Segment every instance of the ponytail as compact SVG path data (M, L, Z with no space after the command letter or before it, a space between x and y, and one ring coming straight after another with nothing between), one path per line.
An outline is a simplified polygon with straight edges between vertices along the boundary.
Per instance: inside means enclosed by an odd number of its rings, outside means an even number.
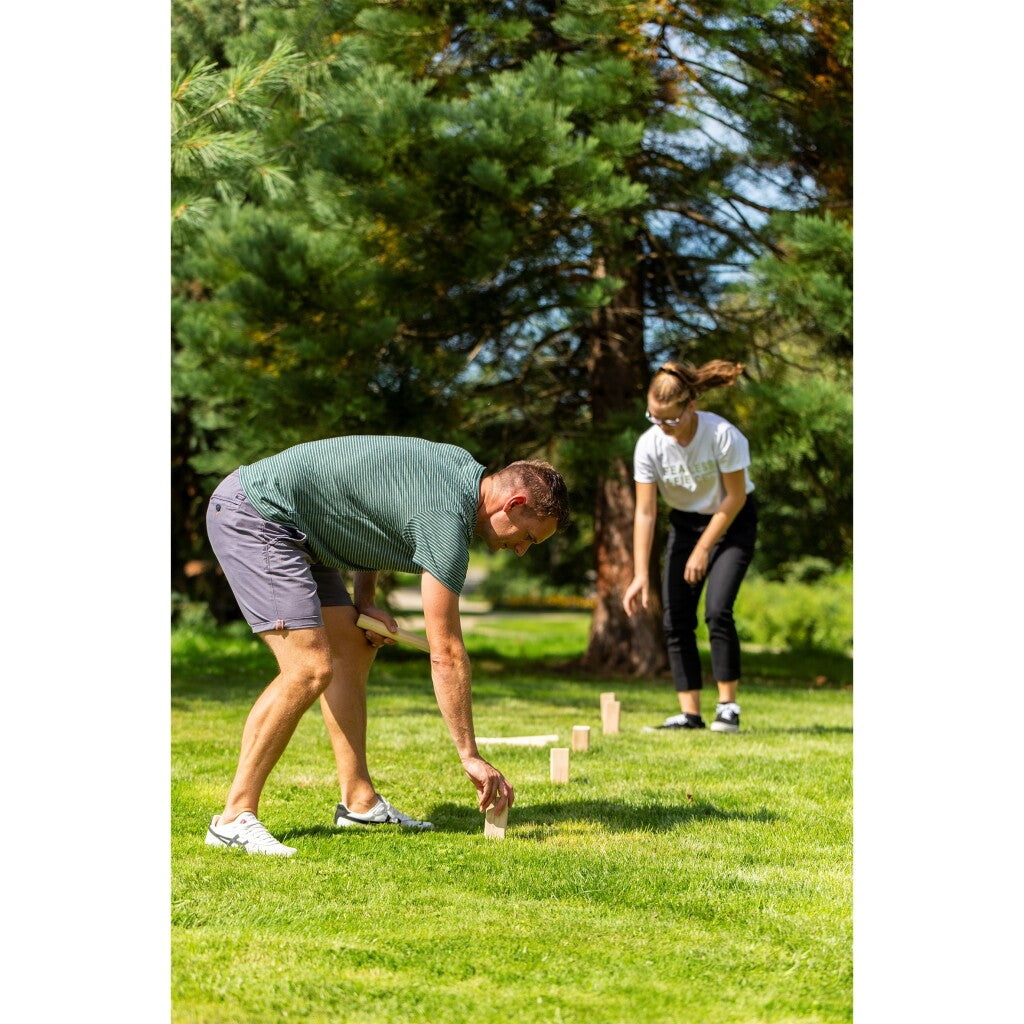
M656 401L667 404L673 404L680 401L688 402L706 392L720 387L732 385L744 370L744 364L718 360L712 360L697 368L684 363L670 361L665 363L656 371L648 391Z

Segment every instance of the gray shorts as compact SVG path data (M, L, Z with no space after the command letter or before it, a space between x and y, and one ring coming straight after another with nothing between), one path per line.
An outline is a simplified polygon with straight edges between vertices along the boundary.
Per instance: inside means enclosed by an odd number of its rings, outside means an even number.
M255 633L276 629L297 629L323 626L321 607L353 605L338 569L319 564L304 545L307 536L296 528L275 523L262 518L247 500L236 470L223 480L214 491L207 510L207 531L211 544L244 617Z

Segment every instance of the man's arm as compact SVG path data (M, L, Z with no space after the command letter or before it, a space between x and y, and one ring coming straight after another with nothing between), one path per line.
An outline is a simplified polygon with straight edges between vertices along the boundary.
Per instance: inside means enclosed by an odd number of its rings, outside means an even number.
M514 789L493 766L480 757L476 742L472 712L471 683L471 667L462 636L458 596L429 573L423 572L421 590L426 632L429 643L433 685L438 705L459 755L464 769L478 791L480 811L484 811L493 803L498 812L514 803Z

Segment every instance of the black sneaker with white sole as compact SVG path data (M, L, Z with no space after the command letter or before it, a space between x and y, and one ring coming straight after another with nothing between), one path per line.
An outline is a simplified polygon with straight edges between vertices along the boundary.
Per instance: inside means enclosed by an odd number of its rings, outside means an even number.
M683 713L668 717L663 723L655 728L659 729L702 729L706 728L706 724L700 715Z
M739 731L740 719L740 706L734 702L718 703L716 707L716 717L710 727L712 731L735 733Z

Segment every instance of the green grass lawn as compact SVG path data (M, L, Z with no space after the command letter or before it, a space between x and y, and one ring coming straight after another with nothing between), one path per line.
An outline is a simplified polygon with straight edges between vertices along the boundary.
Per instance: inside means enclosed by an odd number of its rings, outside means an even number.
M567 747L573 724L591 724L591 750L571 756L569 784L552 784L547 748L483 748L517 792L505 841L485 840L473 788L463 774L434 701L426 656L398 647L383 651L371 678L369 752L376 787L403 811L435 822L436 832L412 835L392 830L334 832L331 822L338 792L330 746L318 709L309 711L265 789L260 816L277 837L300 851L293 859L253 857L205 847L203 838L210 816L220 810L235 764L241 728L252 701L273 673L273 660L260 642L233 629L219 635L177 634L174 639L172 730L172 1020L223 1023L278 1020L453 1024L683 1022L846 1022L852 1017L852 698L848 660L746 654L740 735L642 731L678 709L670 681L591 680L572 666L585 644L589 615L570 613L467 618L467 643L473 656L475 721L479 736L555 733ZM622 733L601 735L598 694L613 689L622 703ZM705 716L713 715L713 695L706 691Z

